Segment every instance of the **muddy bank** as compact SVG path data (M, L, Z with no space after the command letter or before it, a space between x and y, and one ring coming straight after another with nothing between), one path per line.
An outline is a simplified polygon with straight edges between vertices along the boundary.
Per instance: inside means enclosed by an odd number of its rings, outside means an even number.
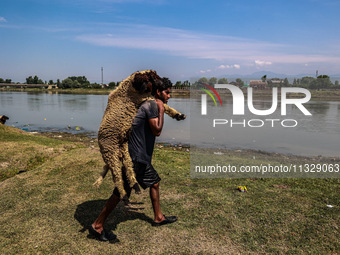
M181 151L187 154L191 149L199 150L205 153L227 155L231 157L237 157L247 159L251 159L255 158L260 160L269 161L279 161L283 163L291 164L314 163L340 163L340 157L325 157L320 155L310 156L301 156L291 155L269 152L258 150L237 149L237 150L220 149L212 148L201 149L201 148L192 147L188 144L173 144L160 142L155 144L155 148L160 150ZM80 134L74 134L63 132L45 132L41 133L36 133L36 135L40 135L42 136L60 140L73 142L80 143L91 148L98 148L97 138L92 136L92 137L86 135L86 133Z

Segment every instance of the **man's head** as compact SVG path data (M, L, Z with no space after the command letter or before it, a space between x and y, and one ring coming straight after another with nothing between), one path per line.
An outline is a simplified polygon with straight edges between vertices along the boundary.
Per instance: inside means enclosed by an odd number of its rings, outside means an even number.
M153 84L152 90L152 94L155 98L160 99L163 103L167 103L170 97L170 90L172 86L172 85L171 81L168 78L164 77L160 80L155 82L155 84Z

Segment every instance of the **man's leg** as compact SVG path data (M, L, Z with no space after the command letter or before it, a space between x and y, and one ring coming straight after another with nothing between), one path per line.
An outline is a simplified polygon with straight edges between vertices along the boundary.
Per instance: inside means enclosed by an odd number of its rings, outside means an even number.
M162 213L160 205L159 187L161 178L159 176L151 164L147 165L139 163L135 163L135 168L134 168L136 175L138 181L142 188L149 187L150 189L149 191L152 204L154 213L154 222L151 224L154 226L159 226L175 222L178 218L175 216L166 216Z
M113 193L109 199L107 201L103 209L98 217L92 225L93 228L99 233L101 233L103 229L104 222L105 222L107 218L119 202L121 198L114 193Z
M111 196L107 201L99 216L98 217L92 225L93 229L99 233L101 233L103 229L103 226L106 220L111 213L115 208L120 201L120 194L117 188L116 186ZM122 168L122 175L124 184L124 188L127 194L127 198L129 197L131 193L131 189L128 184L125 172Z
M151 199L154 212L154 222L151 224L154 226L159 226L175 222L177 221L177 217L175 216L164 216L162 212L161 213L159 194L159 182L150 186L150 197Z
M159 182L150 186L150 196L153 208L154 214L154 222L160 222L164 220L165 218L162 212L161 211L160 205L159 190Z

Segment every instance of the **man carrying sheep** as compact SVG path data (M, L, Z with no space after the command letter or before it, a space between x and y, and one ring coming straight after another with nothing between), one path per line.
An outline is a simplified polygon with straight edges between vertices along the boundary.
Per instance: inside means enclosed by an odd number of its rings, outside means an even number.
M160 208L159 187L160 177L152 165L151 161L154 148L155 138L161 134L164 122L164 103L167 103L170 97L170 91L172 84L169 79L163 77L162 81L156 82L152 89L152 94L156 100L149 100L142 103L133 122L131 134L129 138L129 152L134 165L134 170L138 183L143 189L150 188L149 192L154 213L154 220L152 224L154 226L159 226L175 222L178 218L175 216L164 216ZM102 241L109 241L113 240L117 237L112 233L104 230L103 226L106 219L120 201L120 195L118 190L116 187L111 196L106 203L101 213L89 229L90 234L95 236ZM125 176L123 176L125 187L124 187L129 197L131 190Z

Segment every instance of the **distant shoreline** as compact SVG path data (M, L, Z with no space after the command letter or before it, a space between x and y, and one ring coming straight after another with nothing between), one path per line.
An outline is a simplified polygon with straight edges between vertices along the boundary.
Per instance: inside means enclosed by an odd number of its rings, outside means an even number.
M39 92L50 93L79 94L83 94L104 95L109 95L112 91L112 89L81 89L83 88L77 89L52 89L28 88L23 89L21 88L0 88L0 92L6 91L11 92L9 91L16 92ZM311 100L326 101L340 101L340 90L327 90L323 91L319 90L309 90L311 93ZM254 95L254 98L272 98L272 93L271 89L258 90L254 89L253 91ZM190 89L181 89L173 88L171 95L174 97L190 97ZM231 94L227 89L221 93L224 94ZM300 97L297 93L296 95L291 95L294 97ZM279 92L280 95L280 89Z

